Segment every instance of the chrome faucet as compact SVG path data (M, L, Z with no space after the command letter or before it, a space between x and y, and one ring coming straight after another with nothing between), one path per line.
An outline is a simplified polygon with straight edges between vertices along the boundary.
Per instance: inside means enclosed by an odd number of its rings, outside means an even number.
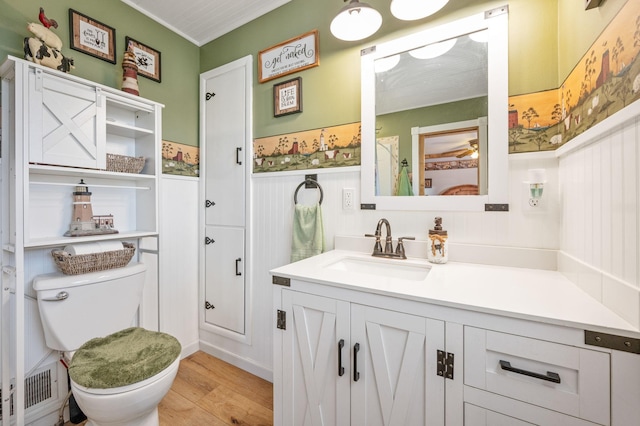
M403 240L414 240L416 237L402 237L398 239L398 244L394 253L391 232L391 228L390 224L386 218L379 219L376 229L375 234L364 234L368 237L375 237L375 242L372 256L379 257L391 258L406 259L406 256L404 248ZM385 247L382 251L381 237L382 227L383 223L386 227Z

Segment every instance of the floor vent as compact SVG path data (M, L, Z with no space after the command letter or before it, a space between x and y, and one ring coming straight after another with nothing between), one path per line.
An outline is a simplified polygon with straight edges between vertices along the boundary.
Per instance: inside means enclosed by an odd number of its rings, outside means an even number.
M25 379L25 409L44 401L52 397L52 389L51 370L48 369L37 374L35 374Z
M52 376L56 374L53 368L55 368L55 363L52 366L28 377L25 380L25 410L47 400L51 399L53 395L53 383ZM10 415L14 415L14 396L12 393L10 400ZM0 421L3 417L2 406L0 403ZM0 388L0 401L2 401L2 391ZM11 388L13 391L13 384L11 384Z

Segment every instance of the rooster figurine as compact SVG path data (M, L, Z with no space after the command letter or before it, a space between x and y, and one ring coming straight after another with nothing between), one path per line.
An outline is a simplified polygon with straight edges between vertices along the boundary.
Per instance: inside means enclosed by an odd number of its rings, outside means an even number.
M42 23L44 27L49 28L53 26L53 27L57 29L58 28L58 24L56 20L52 19L48 19L45 14L44 8L40 7L39 18L40 22Z

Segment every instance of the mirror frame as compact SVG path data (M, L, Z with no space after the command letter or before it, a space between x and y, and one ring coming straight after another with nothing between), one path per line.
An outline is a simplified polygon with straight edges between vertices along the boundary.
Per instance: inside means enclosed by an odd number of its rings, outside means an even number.
M362 142L361 175L361 204L375 204L376 210L431 210L454 211L484 211L488 209L486 204L508 204L508 7L504 6L499 8L431 28L368 48L361 50L361 127ZM376 123L375 100L375 83L374 60L484 29L488 29L488 135L488 161L487 195L425 196L375 196L375 127ZM422 127L420 123L416 123L416 127ZM457 121L454 117L451 121Z

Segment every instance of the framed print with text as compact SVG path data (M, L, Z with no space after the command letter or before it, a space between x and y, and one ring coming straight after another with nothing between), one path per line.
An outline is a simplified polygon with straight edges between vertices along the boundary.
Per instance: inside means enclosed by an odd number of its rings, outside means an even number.
M138 75L148 78L157 82L161 82L161 53L154 49L127 36L125 39L127 49L133 52L136 58L136 63L138 67Z
M303 112L302 111L302 81L301 76L275 85L273 86L274 106L274 117Z
M72 9L69 9L70 43L72 49L76 50L95 57L114 64L116 63L115 36L115 29Z

